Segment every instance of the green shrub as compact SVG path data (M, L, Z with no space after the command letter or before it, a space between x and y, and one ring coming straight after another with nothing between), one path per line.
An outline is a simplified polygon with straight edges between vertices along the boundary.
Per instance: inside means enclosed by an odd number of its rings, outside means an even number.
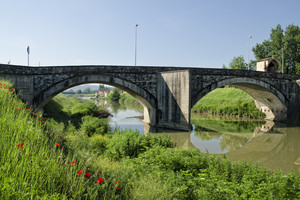
M97 134L98 135L93 135L93 136L89 138L90 148L91 151L95 153L101 153L105 152L106 148L107 150L107 145L109 141L109 139L105 136Z
M107 119L100 119L96 117L90 116L83 116L82 119L81 130L89 136L91 136L95 134L102 134L109 133L110 130L109 125L107 121Z
M93 110L95 110L97 106L93 103L89 101L81 102L80 101L72 108L71 113L74 114L78 114L78 113L82 115L91 115Z
M106 150L107 155L108 155L116 159L127 157L127 156L131 158L137 157L139 154L145 152L146 150L155 146L158 146L162 148L174 147L174 143L172 141L169 137L158 136L154 136L148 135L149 136L141 135L139 132L130 130L126 130L121 133L114 133L107 146L107 152Z

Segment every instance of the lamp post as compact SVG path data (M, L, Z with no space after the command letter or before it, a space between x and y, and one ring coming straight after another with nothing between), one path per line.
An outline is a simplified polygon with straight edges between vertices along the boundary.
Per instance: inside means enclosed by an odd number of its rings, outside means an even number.
M137 55L137 30L138 24L136 24L135 29L135 65L136 67Z
M27 46L27 50L28 58L28 67L29 65L29 60L30 48L31 47Z
M249 36L248 39L248 71L250 68L250 49L249 51L250 47L250 40L252 37L253 36Z

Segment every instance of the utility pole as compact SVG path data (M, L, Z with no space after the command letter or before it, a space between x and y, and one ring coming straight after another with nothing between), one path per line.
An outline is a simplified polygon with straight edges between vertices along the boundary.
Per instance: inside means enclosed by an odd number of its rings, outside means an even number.
M136 67L137 57L137 30L138 24L136 24L135 29L135 65Z
M27 50L28 58L28 67L29 65L29 60L30 48L31 47L27 46Z
M282 73L284 73L284 47L282 47Z
M250 68L250 49L249 51L250 47L250 40L252 37L253 36L249 36L248 39L249 39L248 42L248 71Z

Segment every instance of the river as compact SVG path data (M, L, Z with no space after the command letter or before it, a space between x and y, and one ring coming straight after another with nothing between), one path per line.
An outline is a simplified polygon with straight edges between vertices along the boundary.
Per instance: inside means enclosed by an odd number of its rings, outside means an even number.
M205 116L197 114L192 114L191 119L193 130L189 132L171 132L167 130L161 130L167 134L176 143L176 147L189 147L196 148L203 152L220 155L224 154L228 158L234 161L245 161L249 160L260 164L269 169L275 170L280 169L282 172L287 173L300 168L300 125L290 125L282 123L275 123L272 121L253 121L240 120L229 118L220 118L216 116ZM113 116L109 118L112 130L116 128L137 130L142 134L149 129L139 117L144 114L132 108L127 108L123 106L113 105L106 104ZM157 135L163 134L161 133L154 133Z

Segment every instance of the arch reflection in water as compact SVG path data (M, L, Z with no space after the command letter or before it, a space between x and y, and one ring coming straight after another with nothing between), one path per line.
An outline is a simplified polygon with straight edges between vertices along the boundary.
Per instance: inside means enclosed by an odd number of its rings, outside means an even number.
M272 121L238 121L228 118L218 119L214 116L209 118L197 115L192 115L193 132L175 132L171 130L166 130L158 129L145 125L141 119L136 117L142 115L142 113L126 108L115 107L111 109L115 118L112 120L113 126L117 126L123 129L129 128L133 130L138 130L141 134L149 132L159 132L152 135L160 135L163 133L169 136L175 142L177 147L181 147L188 148L188 147L197 148L201 151L216 154L226 154L226 157L234 161L243 160L250 160L261 164L270 169L280 169L286 173L299 168L300 164L300 145L298 145L300 138L300 125L290 127L285 124L276 124ZM117 118L122 120L118 122Z

